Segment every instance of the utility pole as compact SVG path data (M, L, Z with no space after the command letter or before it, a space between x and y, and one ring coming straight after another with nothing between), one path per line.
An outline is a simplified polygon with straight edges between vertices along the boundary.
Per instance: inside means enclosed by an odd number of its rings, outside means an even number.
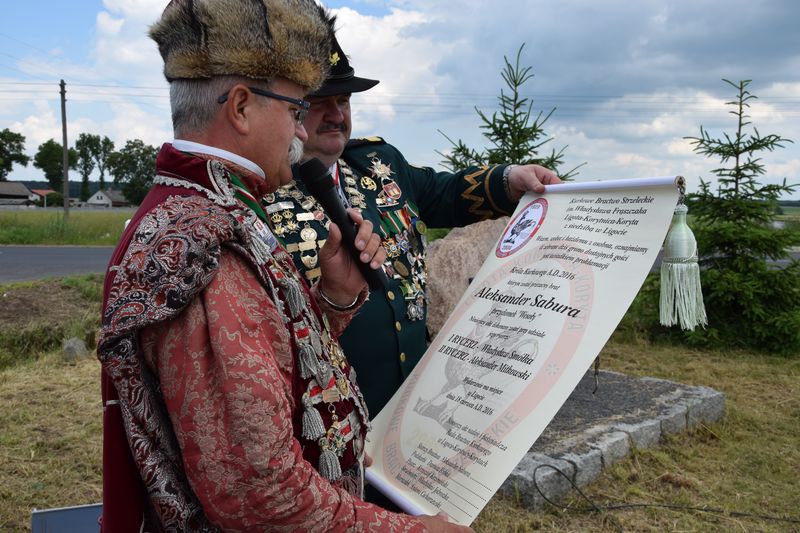
M67 134L66 111L66 97L65 83L62 78L60 82L61 108L62 124L62 135L63 157L62 161L63 167L63 189L64 215L65 219L69 216L69 180L68 176L69 160L69 156Z

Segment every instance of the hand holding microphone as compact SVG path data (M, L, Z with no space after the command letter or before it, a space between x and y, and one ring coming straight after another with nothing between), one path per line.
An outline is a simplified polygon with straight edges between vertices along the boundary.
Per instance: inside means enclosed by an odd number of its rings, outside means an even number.
M348 213L335 189L335 185L328 169L317 158L313 158L299 166L299 175L308 190L322 206L331 221L335 223L341 233L341 243L353 264L357 267L372 291L386 286L388 280L383 270L380 266L385 258L385 252L380 246L380 238L372 232L372 223L362 219L359 214L354 216L359 219L359 227L355 224ZM332 282L346 283L350 273L344 272L334 272ZM363 240L364 246L360 251L356 246L356 238ZM369 265L377 261L378 265L375 270ZM361 257L365 252L368 256L366 263ZM326 283L326 293L331 296L327 289Z

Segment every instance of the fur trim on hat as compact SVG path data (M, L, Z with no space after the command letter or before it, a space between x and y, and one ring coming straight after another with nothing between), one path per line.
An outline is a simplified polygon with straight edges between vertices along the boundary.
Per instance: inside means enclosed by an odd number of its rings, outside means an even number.
M312 0L172 0L164 11L161 18L150 29L150 37L155 40L164 61L164 73L167 80L206 78L227 75L235 75L258 79L286 78L312 90L319 87L328 73L334 18Z

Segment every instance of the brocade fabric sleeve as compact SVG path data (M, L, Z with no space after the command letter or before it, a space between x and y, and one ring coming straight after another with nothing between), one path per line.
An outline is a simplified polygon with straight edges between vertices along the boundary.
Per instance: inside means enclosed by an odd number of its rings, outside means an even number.
M210 521L226 531L324 531L415 532L425 530L420 521L412 516L393 513L355 498L343 489L333 486L303 459L300 444L294 436L292 422L295 407L291 388L293 364L288 334L275 307L246 264L233 253L224 251L217 276L196 299L175 319L142 330L141 338L146 360L158 377L164 399L181 451L186 474Z

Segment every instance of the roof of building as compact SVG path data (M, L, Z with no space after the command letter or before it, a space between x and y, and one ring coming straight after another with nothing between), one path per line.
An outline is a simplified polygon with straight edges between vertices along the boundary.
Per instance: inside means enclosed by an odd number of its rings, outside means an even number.
M57 192L51 189L30 189L31 192L43 197Z
M0 195L7 196L17 196L26 198L32 193L23 183L15 181L5 181L0 183Z
M109 198L114 202L128 202L127 198L124 195L121 191L113 189L108 189L104 191Z

